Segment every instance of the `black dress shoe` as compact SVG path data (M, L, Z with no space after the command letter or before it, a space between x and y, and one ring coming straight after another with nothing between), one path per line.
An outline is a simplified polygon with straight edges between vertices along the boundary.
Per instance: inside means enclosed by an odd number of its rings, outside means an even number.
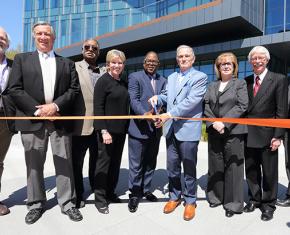
M0 203L0 216L3 216L9 214L10 212L9 208L1 202Z
M278 199L276 203L276 205L284 207L290 207L290 197L288 196L284 199Z
M82 220L83 218L82 214L81 213L78 209L73 207L74 208L67 209L69 210L62 212L67 215L68 215L69 219L71 219L73 221L77 222Z
M209 207L213 208L217 207L221 205L221 203L209 203Z
M95 204L96 207L99 212L99 213L104 214L109 214L109 209L108 205L98 206Z
M26 225L27 224L32 224L36 222L42 215L44 211L42 208L38 208L36 209L31 209L27 214L25 218Z
M139 198L134 196L130 197L128 204L128 208L131 213L133 213L137 211L139 202Z
M110 204L111 203L121 203L121 199L115 194L112 194L107 197L107 198Z
M234 212L230 210L226 210L225 212L225 216L228 217L232 217L235 213Z
M153 202L157 202L158 200L158 198L152 193L148 191L148 192L145 193L144 196L146 199L147 200Z
M243 211L247 213L253 212L256 208L256 205L252 203L248 203L244 208Z
M261 220L266 221L268 221L272 219L273 217L273 211L266 210L262 212L261 216Z

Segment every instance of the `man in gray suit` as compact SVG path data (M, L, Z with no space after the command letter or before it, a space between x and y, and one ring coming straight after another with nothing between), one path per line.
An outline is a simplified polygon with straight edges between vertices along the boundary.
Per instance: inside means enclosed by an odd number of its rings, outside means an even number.
M46 22L37 22L32 29L37 50L33 52L23 53L16 55L13 64L9 82L9 94L16 106L16 116L23 116L29 118L26 120L15 120L15 126L16 130L21 131L21 137L25 152L25 158L27 170L27 206L29 211L25 218L26 224L33 224L39 219L44 211L44 204L46 200L43 170L48 146L48 140L50 139L56 175L57 199L62 212L67 215L71 220L76 221L82 220L82 216L78 209L74 206L75 194L71 156L71 140L72 122L64 120L52 120L56 116L68 116L72 115L72 109L74 100L79 91L78 77L73 62L54 53L53 46L55 38L55 34L51 25ZM44 117L51 117L51 120L28 120L31 116Z
M128 205L129 212L136 212L140 198L144 197L148 200L153 202L157 201L156 196L151 193L150 190L151 183L156 165L157 156L159 148L160 139L162 132L161 128L156 128L153 121L145 120L139 120L131 119L129 127L129 137L128 141L129 149L129 189L131 193ZM132 115L143 115L154 114L153 109L147 100L154 95L160 94L163 89L165 89L166 83L166 79L157 73L157 71L159 64L159 60L158 56L155 52L151 51L146 54L143 64L144 70L132 73L129 76L129 83L128 90L130 98L131 111Z
M6 116L5 115L2 96L6 93L9 75L9 74L11 67L12 61L6 58L5 53L9 46L10 41L7 33L4 28L0 27L0 117ZM0 176L0 191L1 189L1 179L4 168L4 159L8 150L11 141L12 135L12 134L8 128L7 123L5 120L0 120ZM8 214L10 211L1 201L0 204L0 216Z
M82 172L85 154L89 149L89 180L92 191L94 190L94 183L96 163L98 155L98 147L97 136L93 126L93 120L76 120L74 123L74 130L72 140L72 158L76 191L76 208L84 207L85 203L83 197L84 190L83 181L83 176ZM101 77L106 71L106 67L98 67L97 62L100 50L98 41L94 39L89 39L84 41L82 49L83 60L75 63L81 88L81 92L76 97L74 108L74 115L81 116L93 116L93 97L94 87L99 77Z

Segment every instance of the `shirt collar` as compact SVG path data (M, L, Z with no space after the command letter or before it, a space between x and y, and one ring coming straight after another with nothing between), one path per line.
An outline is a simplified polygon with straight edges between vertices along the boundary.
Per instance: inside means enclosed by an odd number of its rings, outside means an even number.
M43 56L41 55L46 54L50 57L55 57L54 51L52 50L48 52L42 52L38 50L37 50L40 56Z
M259 75L254 74L254 80L255 82L257 75L260 79L260 82L261 84L264 79L268 71L268 70L266 67L265 70Z
M192 68L191 68L187 69L187 70L183 72L179 71L179 75L181 76L185 76L189 73Z
M2 62L2 64L0 64L0 66L4 68L8 65L6 57L4 55L4 58Z

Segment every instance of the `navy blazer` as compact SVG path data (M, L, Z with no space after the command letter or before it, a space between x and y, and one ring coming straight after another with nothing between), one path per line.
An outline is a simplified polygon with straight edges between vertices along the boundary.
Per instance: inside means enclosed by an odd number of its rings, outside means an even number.
M156 74L156 89L155 94L151 84L151 80L149 76L144 71L135 72L130 74L128 80L129 80L128 89L130 99L131 115L142 115L152 109L151 105L148 103L148 99L155 95L160 94L163 89L165 89L167 81L166 79L158 74ZM152 122L146 120L136 119L131 119L129 127L129 134L134 137L143 139L147 139L149 137L153 134L161 135L161 128L157 129L154 126Z

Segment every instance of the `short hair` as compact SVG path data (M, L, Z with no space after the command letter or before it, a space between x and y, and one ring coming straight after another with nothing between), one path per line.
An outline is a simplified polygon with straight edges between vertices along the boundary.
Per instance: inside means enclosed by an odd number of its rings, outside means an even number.
M146 59L147 58L149 54L152 54L156 55L156 56L159 62L159 57L157 53L154 51L150 51L148 52L147 52L144 58L143 62L145 63Z
M114 57L119 57L123 63L127 60L126 59L124 52L121 51L116 49L111 49L113 50L108 51L106 57L106 63L107 63L111 62Z
M8 45L7 49L9 47L11 40L10 36L3 27L0 26L0 29L3 30L6 35L6 40Z
M98 41L94 38L90 38L88 39L87 39L84 41L82 46L84 46L85 43L89 41L93 41L96 42L97 45L99 50L100 50L100 46Z
M268 61L270 60L270 54L268 50L268 49L263 46L256 46L249 52L248 56L248 60L250 63L252 55L255 53L261 53L265 55Z
M226 52L221 54L216 58L214 66L214 68L216 75L217 79L220 80L221 78L221 74L219 69L220 67L220 65L225 58L226 58L230 59L232 63L234 68L233 73L233 75L236 79L238 76L238 66L237 57L231 52Z
M34 29L38 26L42 25L49 26L52 34L54 37L55 39L56 34L55 36L55 32L52 25L48 22L44 21L39 21L35 23L32 27L33 37L34 35Z
M176 52L176 56L177 56L180 50L184 48L190 50L191 53L194 58L195 56L193 48L187 45L181 45L177 47Z

